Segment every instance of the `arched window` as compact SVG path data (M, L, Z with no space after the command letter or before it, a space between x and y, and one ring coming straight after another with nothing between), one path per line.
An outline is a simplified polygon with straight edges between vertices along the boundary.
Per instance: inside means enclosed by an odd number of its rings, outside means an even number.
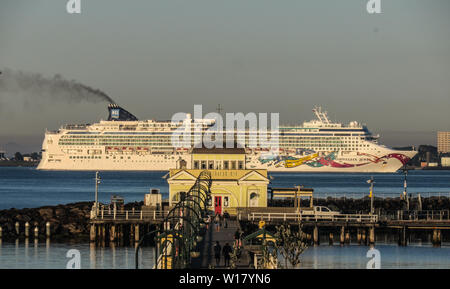
M255 193L257 192L253 192L250 194L249 201L249 206L252 207L258 207L259 198L259 194Z

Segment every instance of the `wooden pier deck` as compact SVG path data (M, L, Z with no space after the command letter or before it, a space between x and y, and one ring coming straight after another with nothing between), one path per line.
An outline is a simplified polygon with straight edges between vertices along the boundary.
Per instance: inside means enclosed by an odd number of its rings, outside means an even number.
M234 235L237 229L240 229L238 220L228 220L228 224L227 228L221 226L218 232L214 223L210 224L202 242L200 244L200 257L192 260L192 268L204 268L204 269L213 267L216 268L226 268L224 265L224 258L221 254L220 265L216 267L216 261L214 255L214 246L218 240L222 248L227 242L232 248L234 241ZM236 265L237 268L249 268L250 264L250 259L247 251L243 250L241 255Z
M141 236L152 230L155 226L159 225L167 214L167 211L159 210L126 210L106 209L102 208L95 212L95 210L91 210L90 229L90 241L104 243L108 241L111 242L119 241L121 243L125 240L134 240L134 242L138 242Z
M208 268L215 265L215 261L213 249L215 242L219 241L222 247L227 243L233 247L235 231L239 228L239 222L252 223L256 225L261 221L270 226L288 223L292 225L301 224L311 243L319 244L319 233L329 235L330 243L338 241L342 244L350 243L350 239L355 235L358 242L375 244L375 230L393 230L398 232L399 244L406 245L409 232L420 230L432 233L433 244L440 245L442 241L442 231L450 231L450 210L428 211L394 211L380 215L360 214L314 215L295 213L290 209L271 207L262 209L256 208L244 208L238 209L235 219L228 220L228 228L221 227L217 232L214 223L210 224L206 233L200 244L200 257L192 259L192 267L197 268ZM141 236L161 225L168 210L114 210L102 209L96 214L92 212L90 223L91 228L90 235L92 242L118 241L129 240L129 243L138 242ZM243 250L237 268L248 268L251 262L248 251ZM223 268L224 257L221 256L221 267Z

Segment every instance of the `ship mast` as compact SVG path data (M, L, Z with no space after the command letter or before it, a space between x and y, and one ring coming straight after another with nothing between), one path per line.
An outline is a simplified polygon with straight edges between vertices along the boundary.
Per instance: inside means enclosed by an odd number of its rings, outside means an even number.
M322 108L319 106L315 106L312 111L314 112L316 116L319 120L321 122L326 124L330 124L330 122L327 115L327 112L322 112Z

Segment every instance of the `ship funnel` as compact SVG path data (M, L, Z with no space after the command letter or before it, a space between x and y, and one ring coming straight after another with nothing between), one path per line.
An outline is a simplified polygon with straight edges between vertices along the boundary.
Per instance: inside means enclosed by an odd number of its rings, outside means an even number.
M138 119L132 114L118 105L114 103L112 103L108 105L109 114L108 119L108 121L137 121Z

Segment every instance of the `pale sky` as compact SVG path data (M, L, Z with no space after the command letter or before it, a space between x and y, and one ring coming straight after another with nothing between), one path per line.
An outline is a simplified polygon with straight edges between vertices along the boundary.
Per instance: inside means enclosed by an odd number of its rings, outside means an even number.
M435 144L435 131L450 130L450 0L382 0L382 15L370 15L365 11L366 0L337 1L333 0L159 0L82 0L82 15L70 15L65 12L66 0L0 0L0 70L6 68L44 74L49 77L58 74L102 90L140 119L170 119L175 112L192 112L194 104L203 104L205 112L215 111L217 104L221 104L226 112L279 112L281 123L300 123L313 118L312 108L316 103L328 110L331 118L345 122L356 120L367 124L370 130L381 135L381 143L391 146ZM66 123L88 123L107 117L106 103L77 103L18 95L8 95L0 91L0 148L31 150L39 150L45 129L55 129Z

